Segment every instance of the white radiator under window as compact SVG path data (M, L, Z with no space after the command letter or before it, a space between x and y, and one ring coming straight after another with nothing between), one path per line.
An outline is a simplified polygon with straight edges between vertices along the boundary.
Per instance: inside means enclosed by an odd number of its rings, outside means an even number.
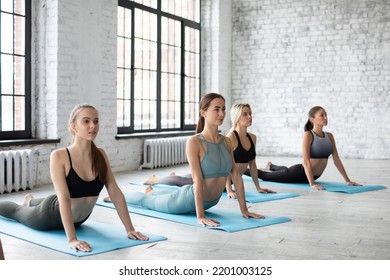
M146 168L150 168L150 169L169 166L186 163L187 162L186 151L186 143L190 136L184 136L180 137L173 137L154 139L148 139L144 141L144 162L139 169Z
M28 149L18 150L0 151L0 194L7 192L18 191L22 190L31 189L36 186L36 179L38 159L38 153L36 150Z

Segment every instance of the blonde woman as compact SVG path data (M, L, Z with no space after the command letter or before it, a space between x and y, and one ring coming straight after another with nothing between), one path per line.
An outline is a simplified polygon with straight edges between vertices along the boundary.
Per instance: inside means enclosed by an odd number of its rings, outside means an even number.
M246 172L247 168L256 188L259 193L275 193L274 191L261 187L258 180L258 171L256 161L256 153L255 149L257 140L256 135L247 131L248 127L252 126L252 111L250 105L245 103L238 104L234 104L231 109L231 114L232 127L227 136L231 141L233 149L234 160L237 166L238 171L241 176ZM229 177L226 184L226 188L229 198L236 198L236 194L232 190L232 183Z
M93 249L87 241L77 239L76 228L87 220L95 206L101 190L105 186L116 208L118 214L124 226L127 237L133 239L145 240L149 238L134 229L123 194L118 186L111 170L107 156L103 149L97 147L93 142L99 131L99 113L92 105L80 104L71 111L69 122L69 129L74 138L72 143L69 147L56 150L52 152L50 160L50 174L56 193L45 198L34 199L31 194L26 195L22 205L11 202L0 202L0 215L17 221L37 230L47 230L64 229L70 246L74 250L87 252Z

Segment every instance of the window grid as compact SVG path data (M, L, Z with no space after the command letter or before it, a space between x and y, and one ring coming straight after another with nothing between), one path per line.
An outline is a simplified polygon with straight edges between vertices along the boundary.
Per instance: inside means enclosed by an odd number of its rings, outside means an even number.
M118 133L179 130L194 129L198 115L200 73L194 73L200 71L199 38L192 35L200 33L200 22L194 22L182 17L183 13L181 8L180 13L172 14L161 10L161 6L166 3L176 1L141 1L119 0L118 13L118 83L117 92L118 116L117 121ZM200 5L199 0L184 1L189 8L188 3ZM132 47L126 48L124 41L128 37ZM127 20L126 13L131 14L131 20ZM129 48L132 55L125 55ZM184 32L184 30L196 30L196 32ZM185 46L191 43L199 46Z
M30 44L31 33L30 29L31 21L31 2L28 0L2 0L0 4L0 139L14 139L31 138L31 119L30 70Z

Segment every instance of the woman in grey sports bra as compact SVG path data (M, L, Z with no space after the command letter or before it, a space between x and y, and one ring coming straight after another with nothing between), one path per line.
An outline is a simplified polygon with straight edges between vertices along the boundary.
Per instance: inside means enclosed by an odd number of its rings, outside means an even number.
M327 125L328 121L327 114L324 108L316 106L309 110L307 123L305 123L302 147L303 163L294 165L290 167L278 166L268 162L265 168L261 170L258 170L258 176L261 180L286 183L309 183L312 188L318 190L324 190L323 186L315 182L322 174L326 168L328 161L328 157L332 155L334 163L337 168L343 177L347 185L359 186L360 184L350 180L338 154L334 138L330 132L324 132L323 127ZM244 174L249 175L248 170Z
M246 203L242 177L238 172L236 165L232 159L231 141L218 133L218 127L222 124L225 117L225 99L221 95L214 93L210 93L203 96L200 102L200 112L201 116L196 129L197 134L191 137L188 141L186 147L186 152L193 180L193 184L186 185L174 190L170 189L165 189L162 193L155 190L150 186L147 187L145 193L135 192L129 193L126 197L126 201L131 204L136 204L149 209L162 212L181 214L196 212L198 223L204 226L218 226L219 222L212 219L208 219L205 215L205 210L217 204L225 188L226 180L230 171L232 175L232 179L235 184L240 210L244 218L264 218L264 216L255 213L249 212ZM111 198L105 198L106 201Z

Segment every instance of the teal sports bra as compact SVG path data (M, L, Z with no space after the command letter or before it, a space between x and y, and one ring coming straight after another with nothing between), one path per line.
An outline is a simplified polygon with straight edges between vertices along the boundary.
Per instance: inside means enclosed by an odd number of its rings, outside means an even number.
M205 179L209 178L226 177L228 176L232 168L232 159L230 150L227 146L224 136L220 135L222 139L221 142L217 143L208 142L201 133L196 135L201 145L204 152L204 156L201 162L201 167L203 178ZM202 142L206 143L206 149L204 149Z

